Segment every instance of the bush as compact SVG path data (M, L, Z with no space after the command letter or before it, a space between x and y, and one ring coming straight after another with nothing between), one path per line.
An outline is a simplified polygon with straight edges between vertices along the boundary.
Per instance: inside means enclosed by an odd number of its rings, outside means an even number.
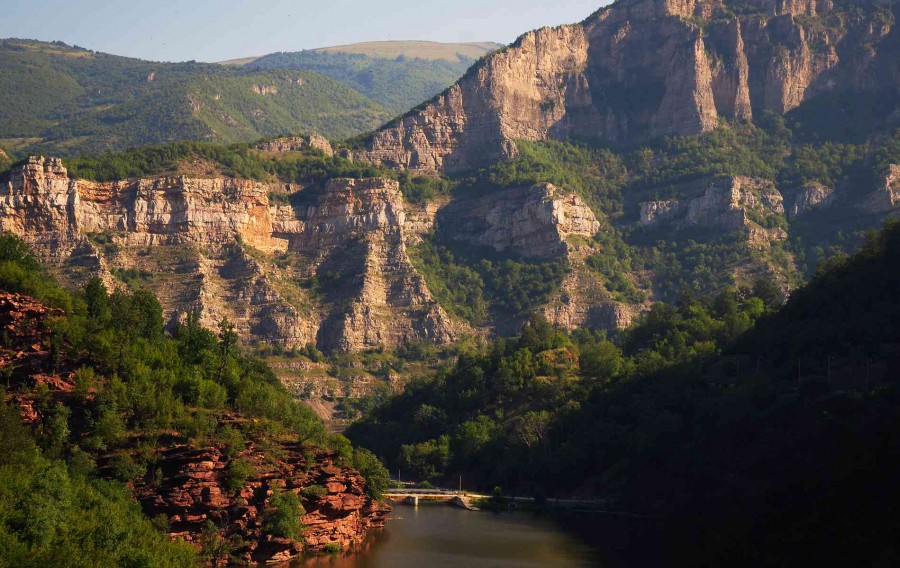
M388 487L390 482L390 475L388 471L373 453L363 448L358 448L354 450L353 461L353 467L359 471L366 479L366 484L365 491L367 496L374 500L378 500L382 499L384 492Z
M248 480L254 477L257 473L253 465L246 461L239 459L232 459L227 465L224 473L223 486L228 492L233 494L241 491Z
M277 488L273 488L273 493L269 500L269 509L266 514L263 530L270 535L287 539L298 540L302 537L303 531L302 517L305 513L299 498L295 493Z

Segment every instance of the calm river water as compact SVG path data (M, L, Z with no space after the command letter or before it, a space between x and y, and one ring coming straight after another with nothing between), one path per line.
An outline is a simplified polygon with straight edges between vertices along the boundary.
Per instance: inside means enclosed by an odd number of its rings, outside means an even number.
M347 568L400 568L413 567L419 568L556 567L606 566L601 560L599 550L589 545L551 520L524 512L495 514L484 512L472 512L450 506L433 504L416 507L396 505L385 530L370 540L366 551L350 556L313 558L295 563L295 568L322 567Z

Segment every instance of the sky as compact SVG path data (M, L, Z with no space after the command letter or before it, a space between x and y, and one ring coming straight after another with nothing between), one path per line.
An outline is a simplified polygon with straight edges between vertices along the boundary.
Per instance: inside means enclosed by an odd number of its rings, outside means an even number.
M392 40L422 40L452 42L489 41L509 43L521 34L535 28L581 21L610 0L444 0L440 2L424 0L154 0L121 0L116 2L99 0L0 0L0 37L60 41L93 50L157 61L216 61L367 41Z

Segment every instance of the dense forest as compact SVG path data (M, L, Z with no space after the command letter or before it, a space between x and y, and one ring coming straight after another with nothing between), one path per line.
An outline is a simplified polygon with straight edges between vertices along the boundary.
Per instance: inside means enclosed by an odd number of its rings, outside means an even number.
M18 336L15 321L4 327L0 356L3 379L0 406L0 558L9 566L65 565L70 566L186 566L200 563L198 553L208 559L222 540L214 536L199 551L164 535L168 519L147 519L127 491L136 482L153 484L165 445L184 444L195 447L220 446L229 458L227 484L238 488L255 473L241 457L249 446L266 448L275 458L279 441L297 442L313 450L331 447L345 464L354 464L369 480L368 492L377 498L387 482L387 472L366 450L353 450L343 437L330 434L318 417L289 394L265 363L241 350L234 328L224 319L215 332L202 328L194 315L165 334L161 306L153 295L141 289L109 293L99 279L92 279L83 289L71 292L60 287L18 238L5 234L0 235L0 291L27 295L7 300L23 304L28 296L41 302L36 309L50 309L45 320L21 323L32 330L46 324L50 351L36 360L24 358L24 350L40 351L44 336ZM283 524L300 529L301 502L273 503L279 520L270 530L279 535ZM36 418L29 427L23 426L21 413L32 409ZM215 536L218 527L210 523L209 530ZM72 386L63 379L71 373Z
M0 97L5 102L0 109L0 142L18 155L41 153L63 156L123 150L131 147L187 140L204 140L222 143L250 141L261 137L300 133L317 133L334 138L346 137L374 128L392 114L355 90L333 79L308 71L275 70L267 71L200 63L159 63L108 55L62 44L0 39Z
M823 563L846 557L858 565L889 565L898 561L897 526L884 518L884 505L900 498L892 478L900 455L897 370L900 359L896 290L900 280L900 224L892 223L880 234L870 234L858 255L829 262L782 307L779 291L762 279L751 289L727 289L705 300L686 294L674 305L658 304L631 329L613 337L586 332L568 335L534 318L517 338L474 345L435 379L411 384L407 391L379 406L347 433L354 441L370 448L408 476L437 483L463 474L473 487L513 494L590 496L606 498L611 509L652 516L665 522L672 558L690 558L696 565Z

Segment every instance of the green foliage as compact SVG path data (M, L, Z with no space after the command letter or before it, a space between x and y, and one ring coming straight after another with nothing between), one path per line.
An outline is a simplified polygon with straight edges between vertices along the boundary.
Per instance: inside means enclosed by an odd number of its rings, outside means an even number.
M411 252L413 261L428 283L429 289L441 305L450 313L477 325L484 323L489 313L498 321L508 323L526 319L535 308L545 303L562 282L567 270L565 259L559 259L543 262L533 262L508 258L478 259L475 253L456 254L448 247L436 243L436 238L427 238Z
M79 153L107 151L180 140L212 140L227 143L300 132L315 132L339 139L372 129L392 114L351 88L332 79L307 71L268 71L193 62L176 64L143 61L82 50L63 45L19 40L1 40L0 45L0 97L5 102L0 112L0 138L24 139L20 151L69 156ZM259 94L263 87L269 87L268 94Z
M227 491L239 491L255 474L252 465L239 457L246 447L243 427L231 422L234 412L249 418L255 441L291 440L312 448L329 444L348 462L355 452L343 436L329 436L322 422L305 405L296 401L264 363L241 352L231 324L224 320L217 335L200 327L197 313L192 313L167 337L163 332L162 310L156 298L146 290L118 291L110 295L98 280L89 281L84 291L72 294L56 287L20 240L0 238L4 264L23 276L19 282L44 282L75 308L50 322L53 351L80 365L73 375L74 391L63 398L45 388L33 388L27 384L12 385L34 399L39 418L32 434L22 428L17 410L0 411L0 556L18 565L140 565L183 566L197 563L193 550L171 542L143 516L122 485L93 479L96 474L126 482L156 478L157 435L180 436L181 441L220 446L229 460L222 480ZM303 514L296 494L274 496L267 525L272 535L300 535L299 517ZM370 454L360 453L360 462L372 477L373 492L383 485L383 472ZM226 554L231 541L216 530L203 538L215 555Z
M266 512L263 529L265 533L278 537L296 540L301 539L304 527L301 519L305 513L300 500L296 493L273 487L268 503L269 508Z
M146 519L123 486L116 483L87 478L69 471L65 462L40 455L29 434L21 425L17 410L2 404L0 408L0 445L4 446L0 455L0 555L4 565L19 566L59 565L78 567L101 566L160 566L179 567L197 564L196 552L183 541L173 542Z
M361 163L355 163L339 156L328 157L316 150L294 153L285 156L273 157L257 150L250 144L223 145L200 142L179 142L171 144L130 149L125 152L67 159L65 163L73 177L98 181L112 181L178 172L180 164L194 160L207 160L216 164L224 175L255 180L277 179L291 183L321 183L331 178L344 177L350 178L379 177L395 178L397 174L391 171Z
M439 196L448 195L451 191L454 185L451 181L445 178L423 175L414 175L406 171L400 173L399 179L401 192L406 200L413 203L423 202L427 202L432 200Z
M228 464L225 471L225 476L223 482L223 486L227 491L232 493L239 492L248 480L252 478L256 475L256 471L252 464L244 460L238 459L232 459Z
M499 162L460 180L459 192L481 194L505 188L527 186L539 183L551 183L567 191L579 194L598 216L618 217L622 212L622 190L628 178L624 162L620 156L607 149L596 149L563 142L549 141L539 143L522 140L516 142L519 154L515 159Z
M789 147L788 133L779 132L770 133L752 125L733 125L729 127L723 126L713 131L697 136L667 138L659 144L634 153L629 159L634 173L640 184L658 186L706 176L739 175L775 180L784 164L784 156Z
M375 500L382 499L384 492L388 487L390 483L390 476L387 470L374 454L363 448L355 448L353 456L353 467L359 471L366 479L366 485L365 489L366 495Z
M580 332L572 337L536 317L526 322L518 338L496 340L486 349L461 354L456 364L432 380L412 382L403 393L387 401L349 429L348 436L357 444L366 447L417 479L435 481L450 471L466 471L469 479L485 488L498 484L528 492L551 483L563 472L559 459L586 440L565 442L560 427L567 417L588 403L593 389L602 389L718 354L767 312L764 302L747 289L727 290L703 302L686 298L676 307L659 303L630 330L612 342L602 333ZM770 295L771 291L761 283L757 288Z
M512 494L565 494L575 491L604 497L613 509L654 515L673 538L666 556L677 558L689 553L700 565L716 565L726 558L741 557L749 565L827 560L853 553L863 564L895 557L896 527L883 523L880 510L898 497L894 474L900 449L897 376L900 311L895 295L900 275L900 224L890 223L882 234L868 236L859 255L834 261L782 305L781 291L766 280L756 281L752 290L727 288L704 300L685 294L676 305L657 304L631 329L610 341L604 334L580 331L570 338L539 321L531 322L518 340L499 340L476 352L462 354L454 365L431 380L417 381L348 430L350 438L417 475L447 484L446 474L461 471L482 490L501 485ZM577 369L544 364L552 356L558 363L564 350L578 355ZM553 369L569 369L557 375L544 374ZM849 539L828 539L837 532Z

